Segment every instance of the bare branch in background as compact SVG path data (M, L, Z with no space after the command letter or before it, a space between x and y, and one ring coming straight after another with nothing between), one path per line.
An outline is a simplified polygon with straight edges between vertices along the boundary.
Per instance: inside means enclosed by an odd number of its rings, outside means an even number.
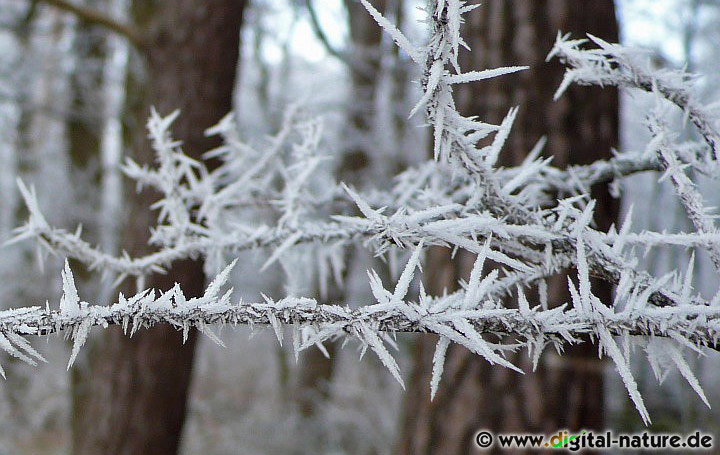
M130 24L122 23L93 9L77 5L70 1L64 0L37 0L59 9L75 15L78 19L91 24L99 26L125 37L136 47L141 50L145 45L145 38L140 31Z
M365 62L356 60L352 58L351 54L343 50L337 48L331 43L320 22L313 4L313 0L305 0L306 9L307 9L311 27L316 36L328 53L328 54L342 62L351 70L363 74L368 74L371 72Z
M329 54L345 63L352 68L353 63L346 52L337 49L333 46L321 25L314 7L312 0L306 0L305 3L309 18L310 18L310 23L314 32Z

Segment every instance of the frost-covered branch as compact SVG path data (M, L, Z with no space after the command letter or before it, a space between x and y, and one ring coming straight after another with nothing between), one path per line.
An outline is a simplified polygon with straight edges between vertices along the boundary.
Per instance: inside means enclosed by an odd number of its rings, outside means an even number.
M30 335L45 336L62 331L73 340L70 368L93 327L121 326L131 336L138 330L164 323L177 327L186 337L191 328L198 329L219 345L223 344L210 327L228 324L273 327L280 343L284 341L281 325L293 325L293 345L296 352L337 337L354 337L373 350L402 384L400 371L387 346L393 344L387 335L402 332L433 333L466 347L491 362L520 371L503 356L524 345L536 359L547 345L560 349L563 345L587 342L587 336L600 338L600 348L608 352L616 347L610 338L603 340L604 334L623 337L651 337L646 342L650 347L663 337L672 349L681 350L688 341L695 347L717 347L720 336L720 306L685 305L673 308L657 308L635 300L622 311L614 311L598 302L591 303L595 310L588 312L577 291L573 291L573 303L550 309L529 305L521 289L517 291L521 303L519 309L506 308L500 299L495 298L488 283L497 276L492 274L481 280L480 275L485 257L481 255L464 290L440 297L431 297L422 292L417 302L406 300L408 287L418 265L419 247L408 263L393 292L385 289L375 274L369 275L377 302L359 308L319 303L312 298L290 297L275 301L266 297L264 302L232 302L232 290L224 291L232 264L223 270L207 288L203 296L187 299L178 285L165 292L145 290L127 299L121 294L117 302L110 305L92 305L81 300L77 292L73 276L67 263L63 272L63 290L58 309L31 307L0 312L0 347L9 354L33 365L45 359L23 337ZM627 299L634 293L632 285L626 282L619 290L617 300ZM491 335L497 342L486 341L482 335ZM589 292L584 298L593 298Z
M639 89L652 93L657 93L680 108L697 129L700 134L711 149L715 160L720 162L720 136L711 109L701 103L688 88L692 76L683 72L659 70L651 71L639 61L636 55L620 45L612 44L589 34L588 39L599 47L585 50L582 46L588 43L586 39L573 40L567 35L558 34L555 45L548 58L558 57L569 65L563 82L556 92L556 99L572 84L627 87Z
M648 125L654 137L648 147L650 149L655 148L666 176L671 179L677 195L690 219L700 234L716 234L717 232L712 216L704 206L702 195L684 171L684 167L679 161L677 155L671 146L662 124L657 117L651 116L648 120ZM713 245L709 250L711 258L716 268L720 273L720 245Z
M51 227L43 215L33 189L19 184L30 215L12 241L35 239L40 248L80 261L93 269L122 278L163 272L176 260L204 257L208 270L224 270L201 298L185 299L179 286L163 293L147 291L105 307L80 302L68 268L64 273L64 291L59 310L36 308L11 310L0 314L0 348L27 361L38 357L23 337L63 331L75 340L71 364L91 327L120 324L131 331L166 322L186 332L194 326L216 340L209 326L228 323L272 326L282 342L282 324L295 325L295 351L340 336L351 336L376 353L392 374L402 382L397 363L388 348L395 332L425 332L439 335L430 390L437 390L449 344L458 343L492 363L516 370L504 354L525 347L536 365L545 347L593 341L615 364L632 400L647 423L649 417L629 367L632 343L641 345L659 378L668 367L678 369L703 400L705 396L681 352L718 346L720 293L710 302L692 289L693 262L662 277L639 269L639 250L674 247L708 251L720 266L720 236L692 181L692 175L718 176L717 114L696 100L686 74L647 71L629 50L591 37L598 49L586 49L587 41L560 36L552 53L570 66L558 96L572 83L640 88L680 106L705 140L677 145L672 127L658 115L648 121L654 138L644 152L616 153L612 159L561 169L542 156L544 141L538 143L519 166L499 168L497 163L518 111L513 107L499 126L461 115L454 106L453 87L524 70L522 66L464 71L458 66L463 16L477 6L458 0L429 1L425 8L430 33L426 45L415 45L365 0L361 0L370 14L419 67L422 93L412 113L423 113L433 132L434 159L401 172L391 184L360 192L334 179L324 141L322 121L296 105L289 107L277 134L257 143L246 142L230 114L206 133L221 136L223 145L205 155L222 163L213 170L187 156L170 132L176 113L164 117L153 111L148 126L157 158L153 165L128 162L124 171L141 186L151 186L162 195L152 206L157 212L157 225L152 229L151 242L158 250L144 257L110 256L83 240L80 233ZM245 250L259 250L267 268L276 262L302 259L316 267L321 290L331 277L340 282L344 249L361 245L371 254L384 257L400 250L413 251L408 263L390 290L373 271L368 282L376 301L352 309L343 302L321 303L313 299L293 297L256 303L231 303L231 295L220 291L229 275L228 260ZM603 232L592 225L595 203L589 196L592 185L607 184L646 171L666 171L698 232L691 233L631 232L631 212L620 227ZM472 271L457 293L428 296L419 282L418 298L413 297L423 251L432 246L468 251L478 257ZM560 272L574 276L567 281L572 301L550 308L546 280ZM612 301L604 302L594 295L590 278L599 278L617 288ZM537 289L540 303L531 305L524 293L530 288ZM493 262L492 272L484 272L485 262Z
M220 291L226 284L231 265L219 275L202 297L186 299L178 285L164 293L146 289L127 299L121 294L118 301L110 305L94 305L81 301L76 291L72 273L66 264L63 274L64 289L58 309L35 307L0 311L0 330L3 334L34 335L44 336L69 330L74 336L76 327L87 321L88 327L121 325L132 332L161 323L168 323L184 330L213 324L274 325L274 320L282 324L318 325L322 328L335 328L334 335L353 332L349 328L361 324L367 324L382 332L415 332L438 333L432 326L436 323L446 324L458 318L468 320L479 333L501 336L538 336L544 334L565 342L577 342L583 334L590 333L598 321L565 305L548 311L535 306L530 312L504 307L500 301L486 296L481 310L461 306L470 293L462 291L440 297L422 296L419 302L399 301L393 307L382 302L354 308L339 304L322 304L310 297L288 297L275 301L268 298L263 302L255 303L241 301L233 303L231 290L221 295ZM613 334L637 336L648 335L668 337L675 332L693 335L698 344L716 347L720 334L720 307L688 305L682 311L649 307L632 315L628 312L604 316ZM329 332L316 341L321 342L332 336ZM679 312L683 317L675 318Z

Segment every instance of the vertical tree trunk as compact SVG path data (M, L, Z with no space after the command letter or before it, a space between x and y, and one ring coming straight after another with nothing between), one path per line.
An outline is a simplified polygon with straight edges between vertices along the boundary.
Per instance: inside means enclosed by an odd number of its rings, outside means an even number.
M82 208L95 206L99 201L96 196L101 176L100 158L102 97L103 69L101 62L104 60L107 35L104 31L79 21L75 27L72 55L74 61L70 78L72 116L67 121L67 131L71 181L79 181L73 200L77 201L72 212L75 216L72 224L83 225L83 232L91 242L97 242L98 234L97 229L100 219ZM77 439L80 435L79 428L84 411L88 374L87 360L94 347L91 341L70 371L71 419L72 446L77 446ZM85 266L73 264L80 290L85 296L93 292L97 298L97 287L93 288L91 284L94 278Z
M356 65L350 68L351 90L348 102L348 125L346 138L347 144L338 171L339 177L349 184L358 185L366 178L372 162L372 152L375 148L374 140L375 138L373 125L374 111L381 69L381 51L382 31L358 0L344 0L348 15L348 21L351 43L351 60ZM388 4L387 0L373 1L373 4L378 11L386 12Z
M117 328L106 330L92 362L81 434L75 449L75 454L136 454L171 455L177 453L185 415L196 337L194 332L183 346L180 334L168 326L162 325L128 338ZM135 100L140 108L138 118L146 119L151 105L164 115L178 108L183 112L173 126L173 137L182 141L185 152L195 158L216 145L216 140L204 137L204 129L214 124L232 108L232 97L239 52L239 34L245 0L182 0L155 2L137 0L133 8L137 22L148 24L147 79ZM124 246L133 255L148 253L149 226L154 225L155 215L146 208L158 196L150 191L129 195L128 216ZM202 260L187 260L174 264L167 275L151 277L147 285L164 291L178 281L188 297L201 296L205 282ZM136 161L149 164L154 158L145 135L142 122L130 133Z
M562 79L563 69L557 62L544 63L558 30L580 36L588 32L614 42L619 39L613 0L488 0L470 15L464 28L472 53L465 55L463 65L466 70L530 64L531 70L514 75L459 87L457 91L459 109L465 114L477 115L484 120L499 123L510 107L520 105L521 111L501 159L503 165L518 164L544 134L549 138L545 153L554 155L554 165L587 163L609 155L618 140L618 95L613 89L573 88L559 102L553 102L552 95ZM404 454L451 454L474 453L474 436L478 430L529 432L552 432L560 429L603 428L603 365L597 358L596 348L589 344L570 349L561 359L551 353L544 356L537 372L532 374L526 354L513 359L530 374L522 376L499 367L493 367L461 347L453 345L448 352L444 377L434 401L429 401L429 384L435 338L427 336L416 340L414 369L407 392L398 451ZM436 293L456 285L458 278L467 277L473 259L467 255L451 262L446 250L431 251L426 268L431 290ZM605 230L615 218L616 205L605 188L593 188L593 195L598 201L595 222ZM566 301L566 278L560 277L549 282L551 305ZM611 287L595 282L593 291L604 300L610 296Z

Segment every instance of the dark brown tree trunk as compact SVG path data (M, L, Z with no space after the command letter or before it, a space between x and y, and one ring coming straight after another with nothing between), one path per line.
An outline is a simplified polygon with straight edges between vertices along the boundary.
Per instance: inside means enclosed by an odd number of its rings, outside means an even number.
M370 169L372 160L374 111L381 68L381 51L382 31L358 0L344 0L348 15L348 21L351 43L351 58L355 66L350 70L351 82L351 91L348 103L348 133L345 139L350 142L343 155L338 172L340 177L348 184L359 185ZM378 11L386 12L388 4L388 0L381 0L372 2Z
M106 44L106 33L96 27L91 27L81 21L76 25L73 47L76 61L71 79L71 88L72 92L71 109L72 115L67 122L68 144L72 178L82 178L95 189L99 188L101 165L101 127L102 97L103 69L101 63L105 58ZM71 427L73 447L77 446L78 431L84 411L88 374L87 360L94 348L92 341L88 343L70 372L72 420ZM88 295L90 282L95 278L87 268L79 264L73 264L74 274L79 283L79 288L82 295ZM84 225L83 233L91 241L97 243L97 219L87 219L88 212L82 212L75 223ZM98 200L96 192L86 191L88 187L82 186L83 190L77 203L77 207L92 207Z
M545 153L554 155L554 164L559 166L589 162L609 155L618 140L618 95L613 89L573 88L557 103L551 99L562 78L563 68L556 62L544 63L558 30L580 36L588 32L614 42L619 39L613 0L488 0L470 15L464 29L466 40L473 50L463 58L464 69L471 70L513 65L531 65L530 71L457 88L458 106L464 114L479 115L483 120L499 123L510 107L518 105L521 110L501 159L503 165L518 164L544 134L549 138ZM497 367L493 367L461 347L454 346L448 351L444 377L434 401L429 401L429 384L435 338L428 336L417 339L414 349L415 363L407 393L398 451L403 454L451 454L474 453L474 435L482 428L500 432L551 432L561 429L602 428L604 424L603 369L594 346L584 345L570 349L562 358L546 352L536 373L532 373L525 353L512 359L529 373L525 376ZM468 275L474 258L465 255L450 261L447 251L438 249L431 252L426 269L431 290L436 293L456 285L457 279ZM593 188L593 195L598 201L595 222L605 230L615 218L617 205L605 188ZM566 301L566 278L560 277L549 282L551 305ZM610 296L611 286L594 283L593 291L604 301Z
M161 325L128 338L117 328L107 329L93 357L81 430L75 449L75 454L172 455L177 453L185 416L196 338L194 332L183 346L181 334L169 326ZM155 2L136 0L134 7L135 21L148 27L148 41L146 58L147 79L134 94L139 119L146 119L151 105L164 115L181 108L181 115L172 127L174 137L182 141L185 152L195 159L218 143L204 136L204 129L212 125L230 111L239 51L239 34L245 0L182 0ZM143 193L129 195L125 247L133 255L148 253L149 226L154 224L156 214L146 208L158 195L144 190ZM150 277L146 286L165 290L178 281L188 297L202 295L205 282L202 260L187 260L173 264L167 275ZM155 158L142 129L143 121L129 133L134 144L134 159L141 163L151 163Z

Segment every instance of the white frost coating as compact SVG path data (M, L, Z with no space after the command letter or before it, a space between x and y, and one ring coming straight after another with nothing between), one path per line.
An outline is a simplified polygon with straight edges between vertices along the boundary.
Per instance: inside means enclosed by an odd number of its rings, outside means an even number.
M435 158L400 173L390 190L357 191L335 180L321 164L329 158L321 148L322 123L296 105L288 108L278 132L264 144L246 144L229 114L207 133L222 136L223 145L205 154L222 162L214 171L187 156L170 134L177 113L164 117L153 111L148 126L157 157L154 167L127 161L124 171L132 178L159 191L161 197L153 206L159 213L151 240L157 251L144 257L112 256L82 240L81 233L50 227L40 210L34 190L19 184L30 217L9 242L35 239L41 247L123 280L161 273L177 260L204 257L208 271L220 272L201 298L186 298L178 285L162 293L149 289L105 307L80 301L68 263L63 270L63 294L56 305L0 311L0 349L31 364L43 358L23 337L61 332L73 340L70 367L92 328L117 324L130 334L159 323L171 324L187 336L193 326L221 345L213 325L242 324L271 326L282 344L285 325L293 325L294 352L343 337L353 338L377 354L384 366L402 384L400 368L390 348L394 332L434 333L440 337L433 358L431 396L437 393L448 348L456 343L496 365L519 371L506 354L526 348L536 368L544 349L593 340L613 361L645 423L650 419L628 364L632 343L641 344L659 380L672 368L679 371L703 401L708 401L682 353L718 347L720 336L720 294L709 303L692 289L692 266L658 277L637 269L639 250L675 246L705 250L720 264L720 236L690 177L698 174L718 178L719 143L717 113L695 95L691 77L683 72L650 71L631 50L592 37L583 41L560 35L549 57L558 57L569 68L557 96L573 83L617 86L647 91L685 111L701 139L678 145L674 138L683 125L670 125L662 109L645 121L653 137L646 151L617 153L612 159L561 169L540 156L544 141L540 141L520 166L501 168L495 166L511 133L518 108L511 108L500 126L463 116L456 110L452 87L524 70L521 66L463 72L458 64L464 15L476 7L460 0L429 1L425 8L430 35L423 46L413 44L365 0L367 10L419 67L422 92L414 112L423 113L433 132ZM323 283L331 273L340 285L344 251L359 245L380 256L411 248L412 256L396 281L385 286L375 271L367 273L374 300L361 307L294 296L259 302L234 302L230 291L224 292L231 268L224 265L241 250L255 250L266 255L265 269L278 262L300 259L316 267ZM593 227L594 204L587 193L591 187L650 170L666 172L698 232L631 232L630 213L620 229L604 232ZM468 281L458 283L458 292L428 296L419 275L424 251L431 247L466 251L478 255ZM573 268L578 270L577 286L568 278L571 301L552 308L548 299L547 278ZM614 300L603 302L591 292L591 277L618 286ZM247 218L247 206L271 210L277 224ZM529 302L524 290L538 287L539 302ZM490 272L483 271L487 259L497 264Z
M643 421L647 425L651 424L650 417L643 400L638 390L636 381L634 379L627 360L621 352L612 336L607 329L603 327L599 327L597 331L600 340L600 344L605 351L614 362L617 370L623 381L630 397L638 410Z
M444 364L447 352L450 345L450 340L445 337L441 337L437 342L433 358L433 364L431 382L431 399L434 399L438 389L444 368Z

